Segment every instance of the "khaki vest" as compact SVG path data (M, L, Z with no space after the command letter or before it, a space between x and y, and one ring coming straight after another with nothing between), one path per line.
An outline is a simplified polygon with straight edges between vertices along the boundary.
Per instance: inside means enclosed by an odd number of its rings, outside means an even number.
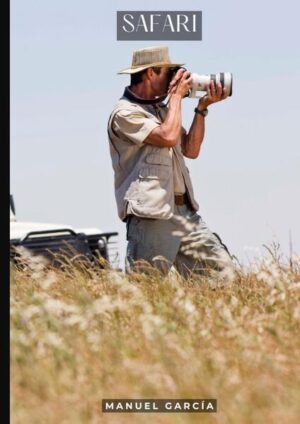
M143 105L131 102L127 98L122 97L115 106L109 118L108 125L108 134L111 158L114 171L115 190L115 194L119 216L122 221L126 221L127 214L133 214L140 217L159 219L170 219L174 212L174 189L173 178L172 155L175 154L180 165L186 187L186 191L192 206L196 211L200 208L194 197L192 185L188 170L185 164L180 145L173 148L159 147L143 143L137 144L123 136L117 134L113 129L113 121L116 114L120 111L137 112L161 125L161 120L147 110Z

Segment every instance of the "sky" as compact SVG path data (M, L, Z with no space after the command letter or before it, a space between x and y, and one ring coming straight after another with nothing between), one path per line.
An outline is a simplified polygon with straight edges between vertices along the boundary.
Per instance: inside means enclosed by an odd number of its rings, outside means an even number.
M126 244L125 224L118 218L114 192L113 174L106 131L108 116L129 81L128 76L116 74L130 64L133 50L144 47L168 45L172 61L185 64L190 71L204 74L222 72L233 72L233 95L228 100L210 106L206 123L206 132L200 155L196 160L185 159L190 170L196 198L200 206L199 213L211 229L219 234L226 245L242 264L248 264L257 256L266 253L265 244L278 243L283 257L288 258L291 252L300 254L300 117L299 113L300 81L300 28L299 24L300 6L296 0L242 2L237 0L219 1L185 1L183 7L182 2L165 0L163 4L155 0L150 5L139 1L57 0L38 2L34 0L14 0L11 4L11 74L10 91L11 95L10 190L14 197L18 221L25 221L66 224L78 227L97 227L104 231L119 231L120 266L123 266ZM203 41L116 41L116 10L201 10L203 14ZM183 99L183 126L188 129L192 121L197 99Z

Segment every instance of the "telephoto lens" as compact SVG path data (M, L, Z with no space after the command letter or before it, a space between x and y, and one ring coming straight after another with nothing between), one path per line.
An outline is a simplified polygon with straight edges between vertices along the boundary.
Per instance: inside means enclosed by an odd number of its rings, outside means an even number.
M197 95L197 91L206 91L206 85L213 81L216 83L221 83L222 88L226 87L230 96L232 95L232 91L233 79L232 73L228 72L212 74L205 75L201 75L196 73L192 73L191 78L192 76L192 88L190 91L189 97L195 98L202 97Z

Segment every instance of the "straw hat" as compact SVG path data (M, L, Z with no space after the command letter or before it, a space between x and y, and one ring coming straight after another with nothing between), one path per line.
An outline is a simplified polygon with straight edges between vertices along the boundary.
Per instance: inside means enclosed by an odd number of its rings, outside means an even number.
M171 63L169 56L168 47L149 47L133 51L132 62L131 67L120 71L118 74L133 74L141 71L150 67L180 67L184 65L184 64Z

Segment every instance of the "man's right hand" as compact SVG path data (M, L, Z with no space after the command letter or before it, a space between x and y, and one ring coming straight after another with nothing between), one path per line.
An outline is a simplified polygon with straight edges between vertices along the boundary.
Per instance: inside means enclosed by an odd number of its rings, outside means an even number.
M180 68L176 73L169 85L168 94L169 95L177 94L181 96L181 97L185 97L189 92L189 91L192 87L192 81L191 72L188 71L182 68Z

